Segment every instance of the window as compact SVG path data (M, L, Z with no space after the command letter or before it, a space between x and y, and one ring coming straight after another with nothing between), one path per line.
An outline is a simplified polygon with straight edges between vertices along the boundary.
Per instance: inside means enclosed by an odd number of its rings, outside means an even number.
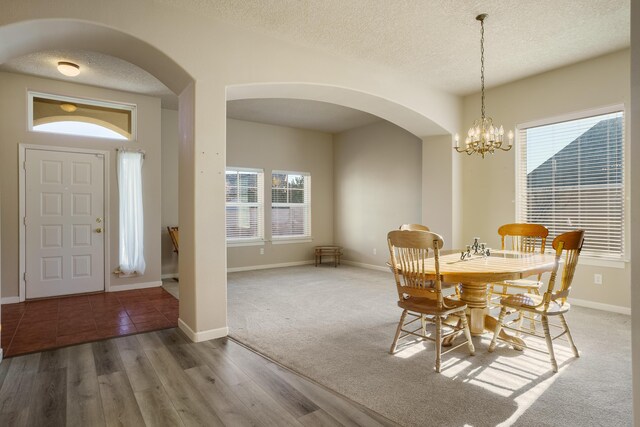
M119 195L119 275L143 275L146 267L144 256L144 221L142 191L142 167L145 155L141 152L131 152L123 150L118 150L118 160L117 167Z
M273 171L272 176L272 238L275 240L279 239L298 238L311 238L311 221L310 192L311 179L309 173L278 171Z
M583 255L601 258L622 259L624 255L624 200L625 196L624 175L624 112L610 110L605 114L589 115L573 120L550 122L541 125L519 128L518 133L519 142L517 200L517 221L539 223L549 227L551 238L573 229L582 229L586 231Z
M46 132L104 138L127 140L135 140L135 115L136 109L134 105L114 103L29 92L30 117L29 126L30 130L38 132Z
M260 241L264 239L264 209L263 205L264 183L264 175L263 170L238 168L231 168L226 170L226 233L227 241L241 242L246 241Z

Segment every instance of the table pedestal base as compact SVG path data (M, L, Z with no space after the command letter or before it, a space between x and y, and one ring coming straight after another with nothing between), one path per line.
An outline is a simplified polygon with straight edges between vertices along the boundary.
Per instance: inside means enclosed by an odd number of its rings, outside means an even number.
M472 336L480 336L488 333L492 335L495 331L497 324L497 319L487 313L487 309L477 308L471 308L467 316ZM521 351L524 347L524 341L520 338L507 333L503 328L499 335L500 338L512 345L515 350ZM463 332L459 330L459 332L448 337L443 342L443 346L447 347L452 345L453 341ZM444 323L454 326L453 318L448 318ZM461 327L459 319L455 325Z

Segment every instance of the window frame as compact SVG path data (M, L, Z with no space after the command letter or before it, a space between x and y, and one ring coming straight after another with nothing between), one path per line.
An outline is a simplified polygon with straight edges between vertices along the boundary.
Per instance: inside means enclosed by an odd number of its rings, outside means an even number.
M270 193L271 199L271 216L270 220L271 234L271 238L272 244L300 243L312 241L312 222L311 187L311 173L309 172L294 171L288 170L271 170L271 177ZM290 206L306 206L306 216L305 220L307 233L303 235L274 235L273 218L273 207L288 207ZM304 194L305 203L275 203L273 200L273 174L300 175L305 177Z
M137 105L135 104L89 98L75 97L28 90L27 95L28 117L27 128L29 132L58 135L65 135L75 137L83 137L92 138L109 141L115 141L123 143L137 142ZM34 104L34 98L41 98L55 101L59 101L89 105L93 106L123 110L131 112L131 138L120 139L105 137L99 137L77 134L65 134L54 132L34 130L34 112L33 108Z
M236 174L243 172L249 172L258 174L257 190L258 202L227 202L225 197L225 237L227 246L245 246L264 245L265 239L265 223L264 194L265 190L264 181L264 169L258 168L237 167L227 166L225 170L225 190L226 188L226 176L227 172L236 172ZM227 206L235 206L240 207L245 206L254 206L258 208L258 237L230 237L226 235ZM237 188L239 191L240 187L238 184Z
M629 229L630 211L628 179L629 168L628 151L628 123L627 110L624 104L614 104L605 106L558 115L522 123L516 125L515 156L515 217L517 222L523 222L527 219L522 216L524 198L521 194L523 175L526 179L526 172L521 174L521 168L527 166L521 164L523 159L522 149L527 149L522 145L521 134L527 129L590 118L596 116L622 112L623 123L622 152L622 163L623 167L622 178L622 251L619 257L601 256L593 252L583 252L580 259L580 264L604 267L619 268L625 268L625 263L629 263ZM549 243L546 252L551 253L552 249ZM584 239L589 239L587 234Z

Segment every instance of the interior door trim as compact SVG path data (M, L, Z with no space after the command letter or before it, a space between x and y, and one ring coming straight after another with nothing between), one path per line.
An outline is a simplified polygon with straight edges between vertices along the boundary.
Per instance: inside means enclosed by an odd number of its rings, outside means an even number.
M103 150L31 144L19 144L19 161L18 165L19 175L19 286L19 302L25 301L26 295L26 284L25 280L26 266L26 232L24 220L26 212L26 154L27 150L34 150L58 152L68 152L84 154L91 154L102 155L104 160L103 171L103 192L104 226L107 231L104 241L104 288L105 292L109 292L110 284L109 266L110 264L110 239L108 236L110 233L110 207L109 203L110 151Z

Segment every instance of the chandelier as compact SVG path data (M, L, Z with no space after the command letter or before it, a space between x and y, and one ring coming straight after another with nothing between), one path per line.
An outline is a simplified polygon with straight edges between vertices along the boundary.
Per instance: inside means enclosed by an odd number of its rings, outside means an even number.
M514 135L512 131L507 132L508 143L507 148L503 147L504 135L504 130L503 126L497 126L493 124L493 118L485 116L485 96L484 73L484 21L488 15L486 14L480 14L475 18L481 23L481 114L481 118L474 121L473 125L469 130L465 139L464 146L460 147L459 135L455 134L455 150L460 153L465 153L469 155L475 153L479 154L484 158L486 153L493 154L495 150L509 151L512 148Z

